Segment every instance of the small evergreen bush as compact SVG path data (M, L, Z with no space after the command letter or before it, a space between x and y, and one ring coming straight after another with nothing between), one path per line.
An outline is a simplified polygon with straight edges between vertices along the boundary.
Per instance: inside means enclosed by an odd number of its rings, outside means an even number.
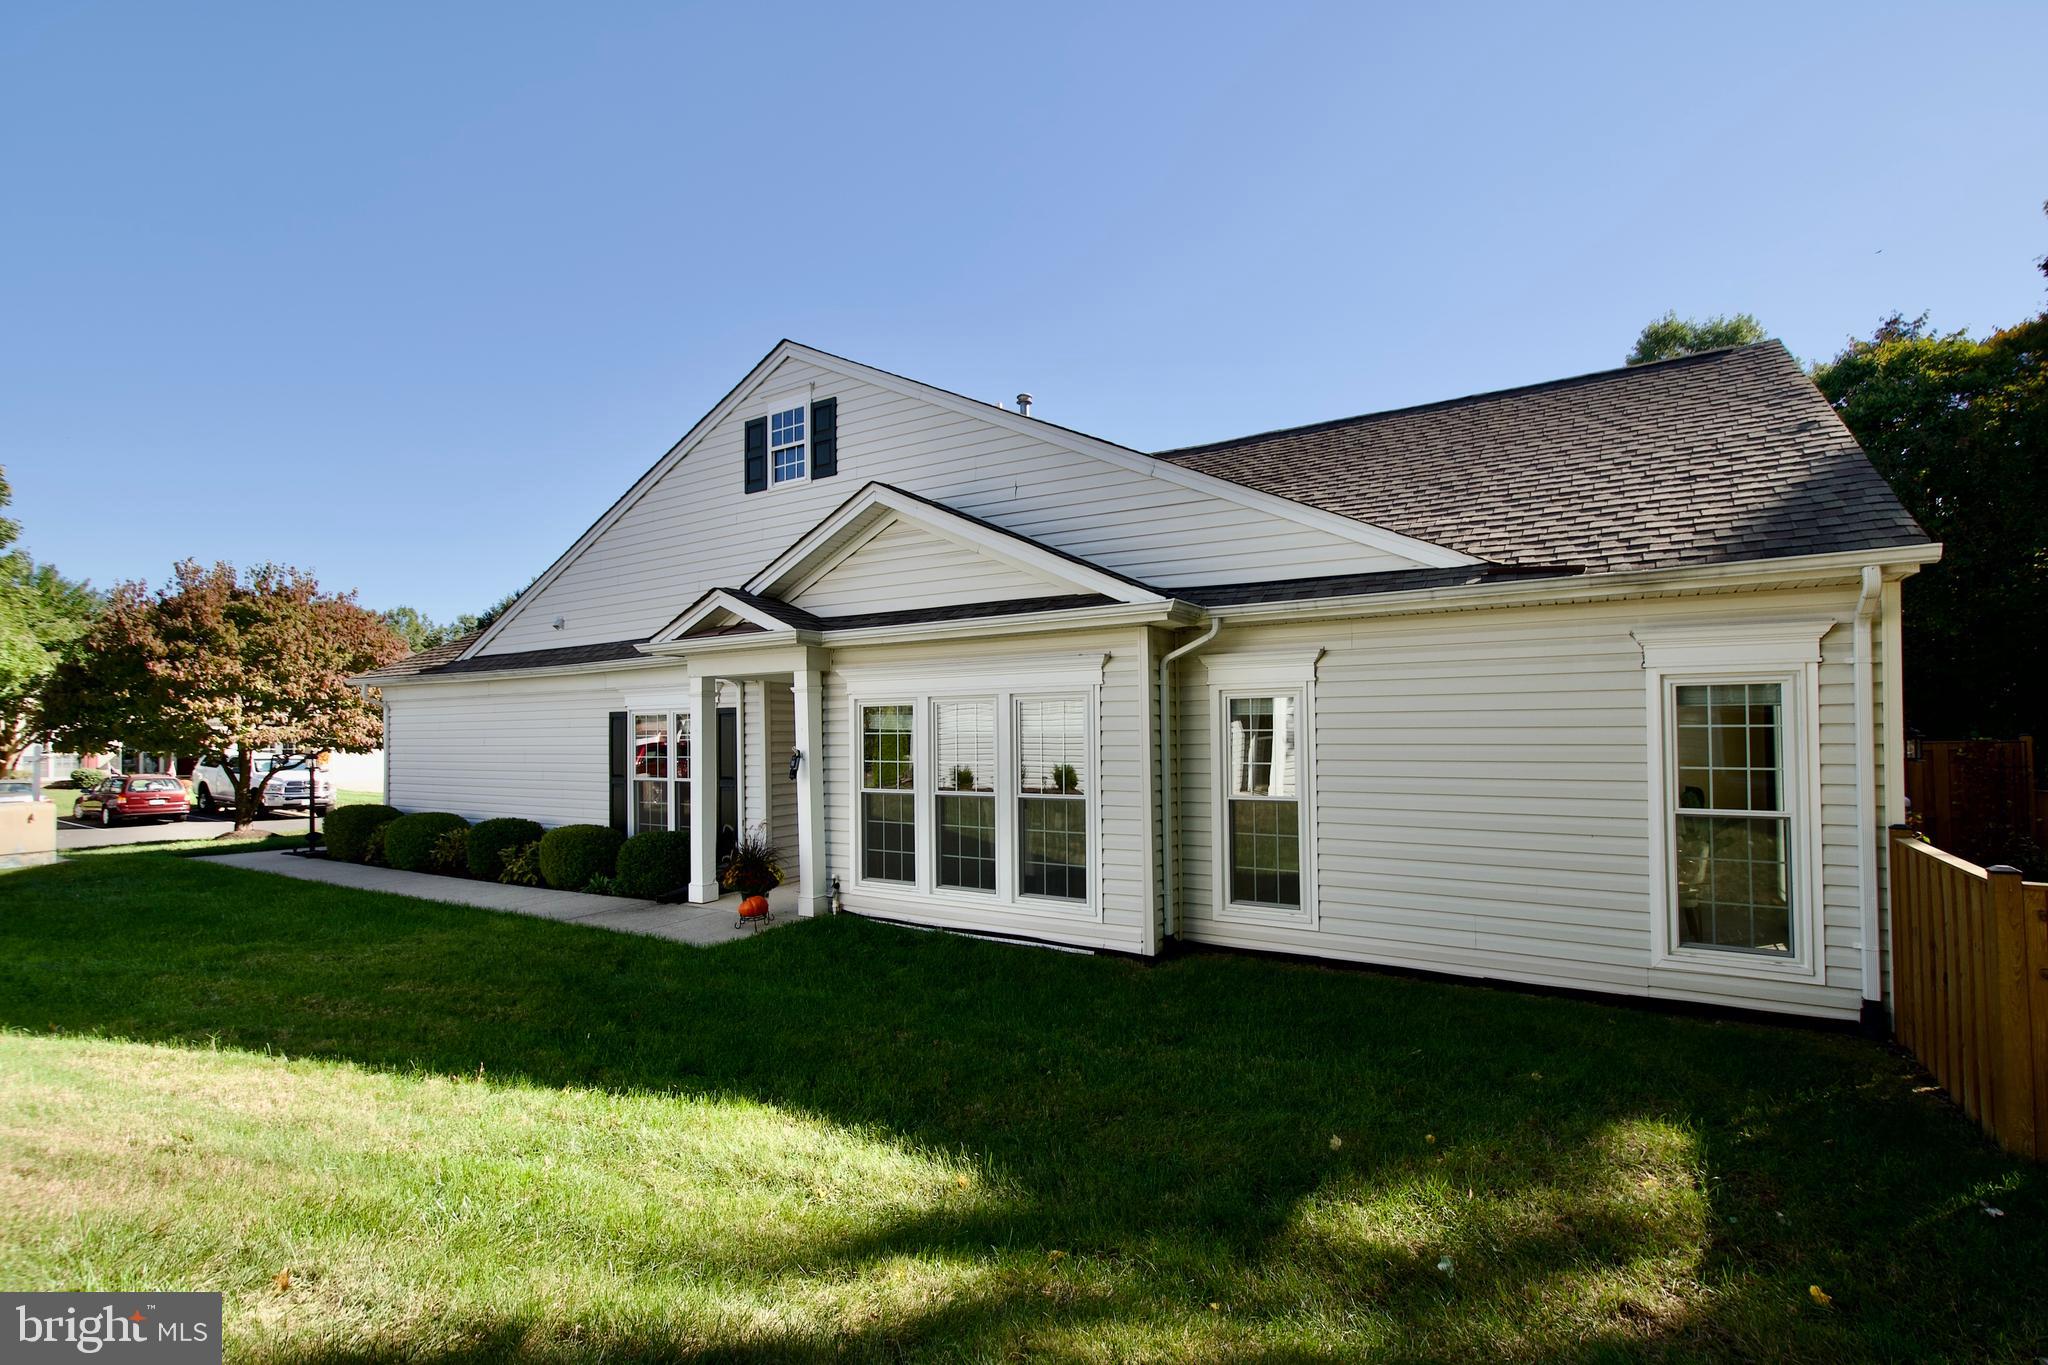
M355 862L373 862L373 847L381 847L381 829L400 816L400 812L388 805L366 804L332 808L326 815L323 828L329 858Z
M618 855L625 836L607 826L576 824L550 829L540 841L539 862L542 875L549 888L582 891L594 876L614 876Z
M461 816L446 812L419 812L400 816L384 828L383 857L388 865L398 870L424 872L437 871L435 863L437 841L447 832L458 829L467 830L467 823Z
M652 899L683 888L689 879L691 837L685 832L655 829L643 831L626 840L617 857L617 894L640 899Z
M482 821L468 831L467 866L471 876L489 880L501 879L504 869L504 859L511 851L522 846L538 843L546 831L537 822L518 818L495 818Z

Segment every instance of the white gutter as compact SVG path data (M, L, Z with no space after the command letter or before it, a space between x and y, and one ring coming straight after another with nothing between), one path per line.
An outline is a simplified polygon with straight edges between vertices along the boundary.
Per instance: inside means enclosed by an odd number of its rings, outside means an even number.
M1161 795L1160 812L1164 935L1172 935L1177 930L1178 916L1177 888L1178 852L1174 797L1176 793L1172 756L1175 731L1172 720L1172 666L1174 662L1204 647L1216 638L1223 625L1221 617L1211 617L1205 633L1163 656L1158 667Z
M1819 579L1852 579L1873 560L1873 551L1854 552L1613 574L1518 576L1479 584L1312 599L1297 599L1210 607L1210 611L1235 621L1279 618L1299 620L1326 617L1360 617L1524 605L1570 603L1640 597L1653 594L1775 585ZM1879 551L1883 564L1900 567L1907 574L1942 557L1940 544L1926 544Z
M1854 678L1854 706L1857 750L1856 787L1862 953L1861 965L1866 1021L1883 1006L1884 992L1882 969L1882 925L1878 891L1878 861L1874 671L1872 622L1882 607L1884 579L1882 567L1871 563L1861 570L1861 586L1853 624ZM1887 659L1887 668L1897 668L1897 660Z

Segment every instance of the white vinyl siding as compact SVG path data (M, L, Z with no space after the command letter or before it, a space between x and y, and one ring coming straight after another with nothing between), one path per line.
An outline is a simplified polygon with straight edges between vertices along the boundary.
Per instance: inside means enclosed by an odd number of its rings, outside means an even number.
M718 425L510 619L485 652L499 653L648 637L710 588L740 584L872 479L886 482L1145 582L1168 587L1413 567L1413 562L1214 493L1116 465L930 402L841 376L793 357L760 382L768 392L814 384L817 398L838 398L838 474L748 498L742 487L744 407ZM585 467L560 488L531 490L538 499L564 499L590 482Z
M572 823L610 823L609 713L628 710L626 693L656 691L667 670L637 670L608 676L535 677L389 686L383 691L392 721L387 747L389 778L385 801L403 811L451 811L471 821L497 817L528 817L548 826ZM738 689L721 688L721 705L736 704Z
M909 523L896 520L791 597L792 604L826 618L864 612L904 610L1075 593L1076 589L1005 563L971 547L962 546Z
M1851 614L1856 594L1851 588L1250 627L1225 631L1211 650L1323 646L1315 680L1313 848L1321 919L1317 929L1220 921L1215 914L1211 692L1198 654L1179 673L1180 914L1188 938L1537 983L1850 1018L1860 999L1851 629L1840 624L1823 637L1819 685L1823 981L1729 977L1650 966L1647 746L1650 741L1642 654L1630 630L1645 624Z
M765 808L768 833L780 850L785 885L800 885L801 859L798 818L797 782L789 776L788 761L795 744L794 699L790 684L778 682L752 685L761 689L765 699L765 734L764 782L754 786L766 788Z

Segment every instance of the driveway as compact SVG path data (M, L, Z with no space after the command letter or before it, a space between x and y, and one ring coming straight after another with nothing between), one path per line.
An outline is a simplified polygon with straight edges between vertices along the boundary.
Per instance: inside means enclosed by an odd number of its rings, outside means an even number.
M187 821L124 823L103 830L96 822L64 818L58 823L57 846L59 852L109 846L213 838L233 829L232 817L201 814L195 811ZM261 833L304 834L306 827L306 816L303 812L258 820L251 828Z

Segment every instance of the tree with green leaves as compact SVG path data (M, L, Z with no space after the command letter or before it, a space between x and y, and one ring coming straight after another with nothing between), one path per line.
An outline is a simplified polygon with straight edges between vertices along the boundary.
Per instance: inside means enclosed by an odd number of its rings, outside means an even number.
M0 516L0 774L12 770L28 747L44 736L40 702L43 684L70 646L86 630L99 606L99 597L88 585L66 579L48 564L36 564L25 551L13 545L21 529L15 521ZM11 503L11 488L0 468L0 510Z
M411 606L394 607L381 613L381 620L415 652L452 642L488 627L521 596L520 590L506 595L481 613L463 613L447 623L438 623Z
M2048 312L1975 341L1962 332L1934 333L1925 317L1893 316L1815 371L1814 379L1910 512L1944 548L1944 558L1905 583L1904 662L1908 720L1925 733L1954 737L2048 734L2048 521Z
M257 772L256 755L276 748L370 752L382 743L381 709L347 679L405 655L405 643L351 595L324 594L310 574L269 564L241 574L225 563L207 567L185 560L163 591L152 593L145 583L120 584L80 645L51 675L44 696L45 719L56 733L84 748L118 743L158 753L222 754L235 798L237 830L253 823L274 768Z
M1703 319L1681 319L1673 310L1645 326L1625 362L1629 367L1720 348L1751 344L1766 340L1768 335L1762 324L1752 315L1745 313Z

